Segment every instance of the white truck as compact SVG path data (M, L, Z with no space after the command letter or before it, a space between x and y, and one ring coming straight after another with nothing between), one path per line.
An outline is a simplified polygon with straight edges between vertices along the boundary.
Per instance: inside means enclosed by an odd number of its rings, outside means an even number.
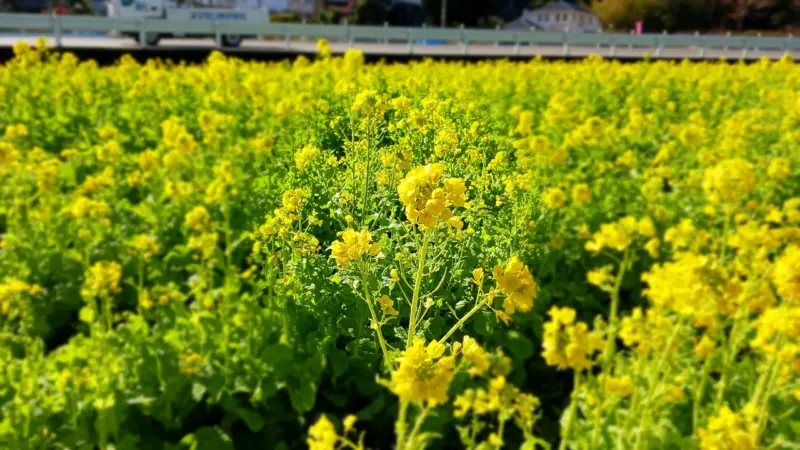
M169 19L215 21L239 21L269 23L270 18L266 0L108 0L108 15L112 17L143 19ZM185 37L186 33L145 33L146 45L156 45L162 37ZM222 45L230 47L239 46L242 40L242 35L221 35ZM140 34L128 34L139 42Z

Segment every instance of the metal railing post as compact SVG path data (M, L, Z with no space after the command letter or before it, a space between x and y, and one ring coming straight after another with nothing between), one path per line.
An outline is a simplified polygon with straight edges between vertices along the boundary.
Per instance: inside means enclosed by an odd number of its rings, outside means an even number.
M747 39L743 39L743 46L741 56L740 58L742 59L746 59L747 58L748 48L748 43Z
M726 54L729 49L729 43L731 35L731 33L729 30L727 33L726 31L726 36L724 48L723 48Z
M469 44L467 39L465 35L464 25L462 23L460 26L460 32L462 44L462 50L464 55L468 55L468 48Z
M599 48L601 47L600 41L602 40L600 39L599 38L596 44L596 48L600 49ZM603 34L603 31L601 27L598 33L601 35Z
M758 34L757 32L757 36L755 40L756 45L754 47L754 51L759 51L759 43L761 39L762 36L760 32Z
M501 28L499 24L497 24L495 28L496 31L499 32ZM500 42L498 39L494 44L495 47L499 47L500 43Z
M784 47L784 55L789 55L790 49L790 45L792 37L793 37L791 33L789 33L786 39Z
M700 58L704 58L705 52L705 48L702 44L703 39L701 35L700 37L699 31L695 31L696 40L696 44L699 50L699 56Z
M62 24L60 15L53 15L53 29L55 45L56 48L62 48Z
M413 54L414 47L414 43L411 29L407 29L408 43L408 52L409 54Z
M351 28L348 22L345 25L345 34L347 41L348 49L352 47L353 43L353 37L351 32Z
M286 50L290 50L291 46L290 35L288 27L285 23L284 28L284 49Z
M139 46L142 47L147 47L146 32L144 26L144 19L143 19L139 21Z
M212 23L215 39L215 43L218 49L222 47L222 36L220 31L218 27L218 21L214 20Z
M657 37L657 44L655 53L655 57L657 58L661 57L662 51L663 50L664 38L667 34L667 30L663 30L661 35Z
M383 40L384 45L388 45L388 33L387 31ZM388 21L384 21L384 30L387 30L388 32L389 25Z
M609 54L610 57L614 57L616 54L616 41L615 36L612 32L610 39L610 43Z
M514 33L515 38L514 53L517 56L521 55L520 54L520 40L519 33Z
M562 34L563 42L563 46L562 50L563 56L568 56L569 54L568 37L569 29L568 26Z
M628 44L628 49L632 49L633 48L633 44L631 43ZM632 29L629 34L630 34L632 37L635 33Z

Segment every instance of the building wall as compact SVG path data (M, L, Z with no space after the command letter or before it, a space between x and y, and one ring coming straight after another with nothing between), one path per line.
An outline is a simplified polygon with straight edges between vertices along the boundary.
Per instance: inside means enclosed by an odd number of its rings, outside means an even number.
M561 31L590 32L596 32L600 30L599 20L596 15L577 11L551 12L540 12L532 11L527 13L530 20L534 21L544 29L550 31Z

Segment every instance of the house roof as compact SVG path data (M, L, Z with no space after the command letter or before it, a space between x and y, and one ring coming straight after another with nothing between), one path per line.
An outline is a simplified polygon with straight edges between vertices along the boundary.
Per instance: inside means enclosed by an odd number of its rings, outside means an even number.
M570 1L562 0L557 0L541 7L533 10L530 12L535 13L560 12L569 11L576 11L591 14L595 13L582 7Z
M503 29L510 30L528 30L532 29L539 30L544 30L541 26L524 16L523 16L515 20L504 24Z

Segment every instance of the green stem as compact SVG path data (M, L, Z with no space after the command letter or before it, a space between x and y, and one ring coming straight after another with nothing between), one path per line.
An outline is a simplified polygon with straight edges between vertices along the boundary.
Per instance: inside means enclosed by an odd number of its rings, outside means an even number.
M614 356L616 349L616 337L618 326L618 314L620 299L620 292L626 270L629 263L629 252L626 250L623 257L618 274L615 280L615 284L611 294L611 304L610 309L608 335L605 349L603 355L603 372L605 372Z
M425 261L429 243L429 231L424 231L423 244L419 254L418 268L416 276L414 290L412 300L408 332L407 348L410 348L413 343L415 332L419 302L420 292L425 265Z
M567 444L571 434L571 430L577 408L577 401L580 384L580 373L576 371L574 374L574 384L566 419L562 430L561 439L559 447L559 450L563 450L567 449Z
M768 408L768 403L775 385L775 379L778 374L779 365L777 357L773 357L772 365L769 371L769 375L766 384L767 386L766 393L758 405L759 415L756 431L754 438L754 444L759 448L759 442L767 423L769 417Z
M725 392L726 392L729 374L733 360L738 350L738 333L741 320L737 313L737 319L732 328L728 341L728 347L724 349L723 360L723 366L721 372L720 380L718 384L718 389L713 408L713 411L718 411L723 401Z
M444 337L439 340L439 344L444 344L456 331L463 327L467 320L484 306L488 301L489 296L485 296L483 300L482 300L477 304L467 313L446 333Z
M664 348L663 348L656 366L648 380L648 384L647 389L648 395L642 403L642 410L639 415L641 419L635 445L635 449L641 449L642 438L649 426L650 416L651 412L649 407L652 400L651 395L655 395L660 396L661 394L658 387L660 387L663 379L662 370L676 338L683 327L683 321L678 321Z
M401 401L399 412L397 420L395 424L396 438L396 450L405 450L406 442L405 436L406 432L407 425L406 420L407 415L408 401Z
M417 418L409 436L407 440L409 445L413 448L417 448L415 445L415 440L418 433L429 411L429 407L424 407L422 411Z
M693 403L693 429L697 430L699 426L700 403L704 395L705 386L706 386L710 370L711 358L706 358L703 367L699 386L694 396Z
M362 266L361 272L364 295L364 299L369 309L373 323L373 328L375 329L380 345L383 354L384 360L389 368L393 367L390 359L385 339L383 338L381 327L379 322L369 293L367 277L366 276L365 271Z

